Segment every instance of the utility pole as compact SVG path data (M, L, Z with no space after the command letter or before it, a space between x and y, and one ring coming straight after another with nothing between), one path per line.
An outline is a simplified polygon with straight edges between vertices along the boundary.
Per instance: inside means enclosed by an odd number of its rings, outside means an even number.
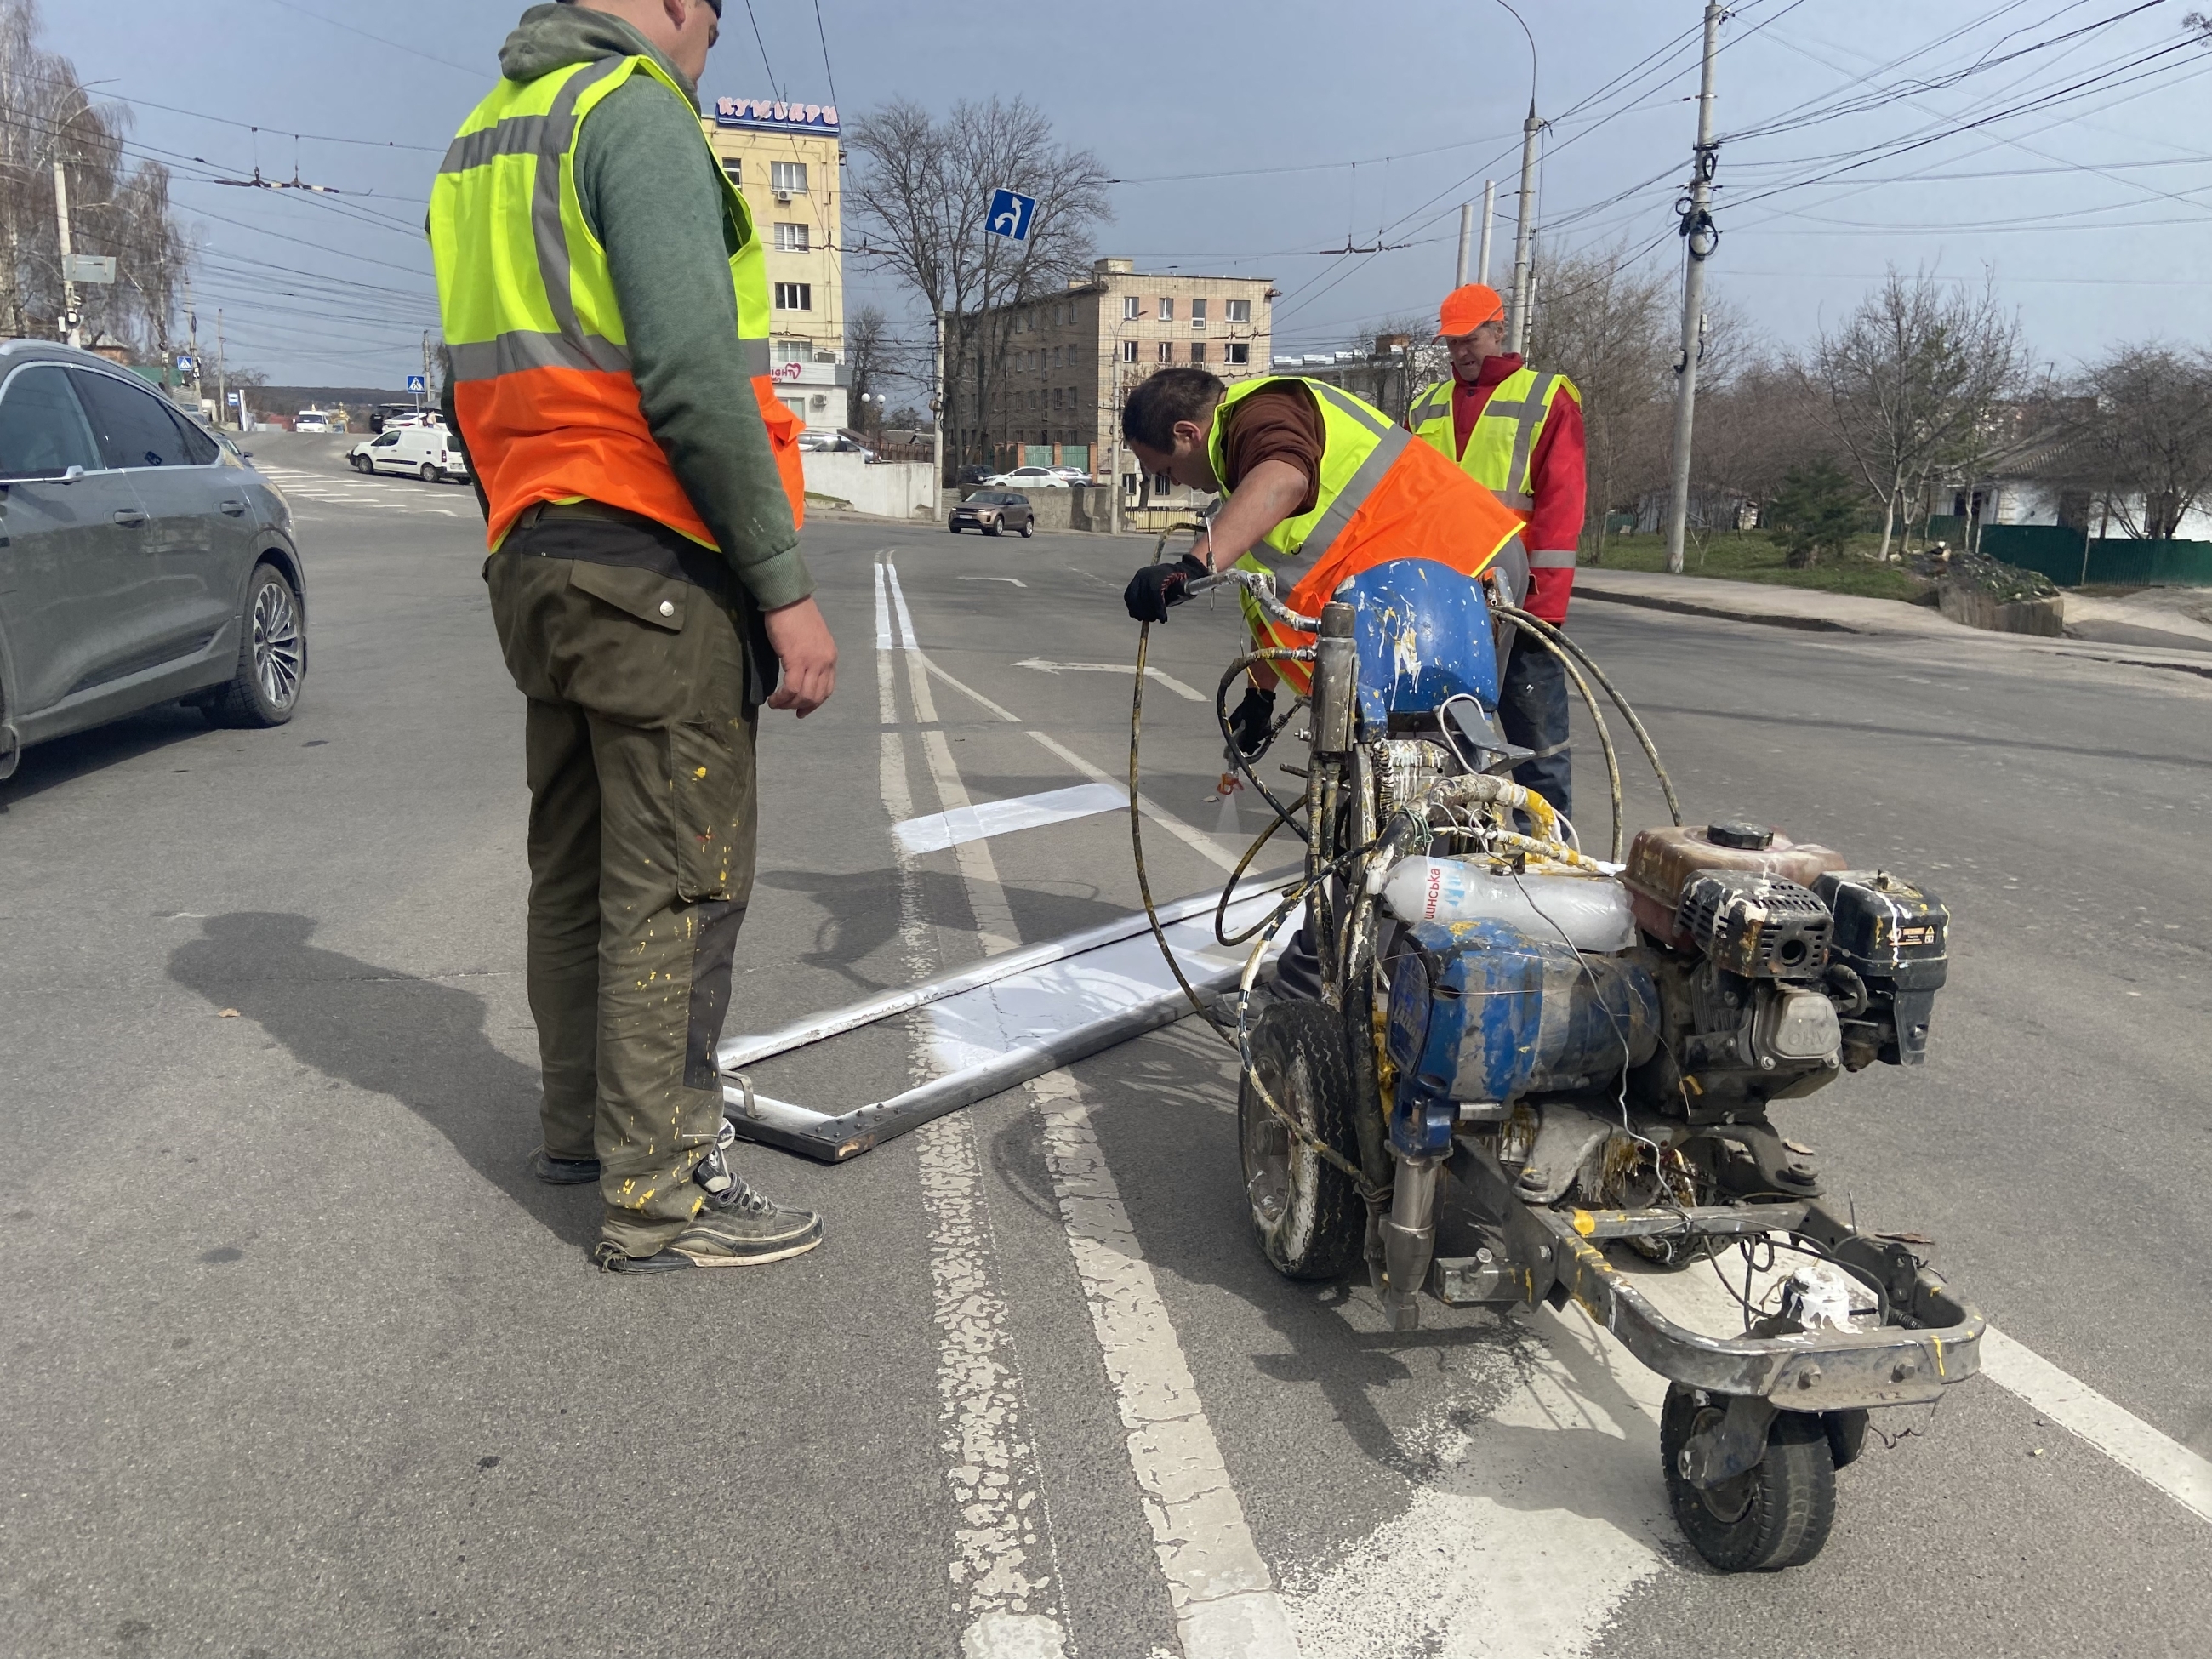
M191 292L191 280L188 274L185 278L188 326L188 354L191 368L192 394L192 406L196 409L199 404L201 382L200 356L197 334L197 316Z
M1468 280L1468 274L1473 210L1472 203L1462 204L1454 289L1466 285Z
M941 310L933 310L933 347L932 414L933 434L933 516L941 516L944 509L944 491L943 482L945 392L945 336L944 314Z
M1710 213L1711 185L1718 149L1713 139L1714 66L1723 9L1718 0L1707 0L1704 15L1704 45L1696 142L1687 200L1680 209L1680 233L1685 240L1687 256L1673 448L1673 473L1667 530L1667 569L1677 574L1682 571L1691 473L1695 392L1703 341L1705 264L1715 249L1719 236Z
M82 347L78 289L71 276L74 258L65 170L64 161L58 156L52 161L58 222L58 234L63 275L63 339L71 347Z
M1492 258L1492 228L1495 208L1495 180L1486 180L1485 184L1479 245L1478 273L1475 280L1486 285L1489 283Z
M216 349L218 387L217 405L215 423L219 428L227 422L228 412L228 387L223 334L223 310L219 307L217 316Z
M1518 210L1516 233L1509 351L1523 354L1528 341L1529 294L1532 274L1532 245L1538 137L1541 129L1533 97L1524 122Z

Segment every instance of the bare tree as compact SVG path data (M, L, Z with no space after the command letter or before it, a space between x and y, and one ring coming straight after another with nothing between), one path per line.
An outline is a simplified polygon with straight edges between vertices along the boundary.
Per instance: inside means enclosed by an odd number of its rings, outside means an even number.
M863 429L883 423L872 416L873 399L890 380L909 379L912 366L910 350L896 338L882 308L869 303L848 317L844 337L850 396L860 412L853 424Z
M128 111L93 102L69 59L40 49L38 0L0 0L0 330L19 336L60 332L64 298L53 173L58 160L68 179L75 252L116 257L117 281L79 289L82 325L88 339L163 350L189 252L170 208L167 170L149 161L126 172L123 145Z
M1528 358L1534 366L1565 372L1580 390L1588 445L1588 493L1584 533L1595 562L1601 562L1608 510L1632 501L1638 492L1662 476L1672 349L1668 343L1671 280L1666 270L1632 266L1625 243L1545 259L1539 301L1533 308Z
M1886 280L1838 330L1824 333L1796 370L1815 401L1822 422L1884 509L1881 555L1887 559L1893 533L1930 477L1951 466L1972 470L1987 447L1994 411L2021 382L2026 369L2020 325L1999 305L1992 283L1976 294L1941 283L1922 271L1908 280L1892 267Z
M2076 408L2082 410L2069 455L2072 471L2109 499L2109 512L2130 537L2171 540L2187 514L2212 497L2212 353L2142 343L2118 346L2087 369L2078 383Z
M1070 278L1090 273L1095 228L1110 217L1107 168L1095 154L1055 143L1048 118L1022 98L1005 102L994 95L988 102L961 101L940 121L917 103L902 98L862 118L848 133L847 146L857 163L846 200L848 219L861 232L857 257L896 275L932 314L945 317L946 408L937 413L948 436L947 461L982 458L991 388L1003 373L1010 323L1005 307L1067 288ZM986 233L987 211L995 186L1015 185L1038 202L1024 242Z

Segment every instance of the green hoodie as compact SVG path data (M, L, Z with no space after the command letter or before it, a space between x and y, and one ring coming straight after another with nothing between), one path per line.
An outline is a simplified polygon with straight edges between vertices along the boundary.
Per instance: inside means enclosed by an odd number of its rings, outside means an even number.
M721 184L699 125L696 86L627 22L608 14L568 4L538 4L526 11L500 51L500 71L508 79L526 82L570 64L629 55L650 57L692 100L688 108L653 77L634 75L596 106L580 131L574 156L575 183L585 220L605 249L644 415L681 485L757 606L769 611L806 599L813 588L740 346L727 261L737 251L722 205Z

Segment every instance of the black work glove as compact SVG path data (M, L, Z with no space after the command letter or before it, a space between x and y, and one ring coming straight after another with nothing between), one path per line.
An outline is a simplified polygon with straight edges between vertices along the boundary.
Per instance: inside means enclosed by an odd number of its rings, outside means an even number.
M1248 760L1258 754L1267 740L1273 724L1275 699L1273 691L1251 686L1229 720L1229 728L1239 753Z
M1124 602L1129 617L1140 623L1164 623L1169 608L1187 599L1188 582L1213 574L1207 566L1188 551L1176 563L1151 563L1139 569L1125 589Z

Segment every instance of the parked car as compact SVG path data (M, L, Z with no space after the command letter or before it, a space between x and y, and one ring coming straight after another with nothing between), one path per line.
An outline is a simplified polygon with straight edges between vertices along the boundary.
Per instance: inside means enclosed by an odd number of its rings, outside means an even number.
M967 487L984 484L995 476L993 469L979 465L970 464L959 469L955 482L958 486Z
M308 409L299 412L295 417L291 429L297 434L328 434L335 430L331 416L325 410Z
M979 490L955 506L948 516L948 530L955 534L972 526L988 536L996 536L1007 529L1015 529L1025 539L1033 534L1033 508L1026 495L1018 492L1000 490Z
M981 481L985 485L996 488L1068 488L1071 482L1066 470L1046 466L1025 465L986 477Z
M349 463L357 471L410 473L428 483L465 478L470 475L465 453L443 425L410 425L388 428L380 434L355 446L349 453Z
M0 771L11 774L21 749L179 698L200 708L211 723L268 726L288 721L298 703L307 665L302 564L283 497L234 445L216 439L138 378L89 353L41 341L11 340L0 347Z

